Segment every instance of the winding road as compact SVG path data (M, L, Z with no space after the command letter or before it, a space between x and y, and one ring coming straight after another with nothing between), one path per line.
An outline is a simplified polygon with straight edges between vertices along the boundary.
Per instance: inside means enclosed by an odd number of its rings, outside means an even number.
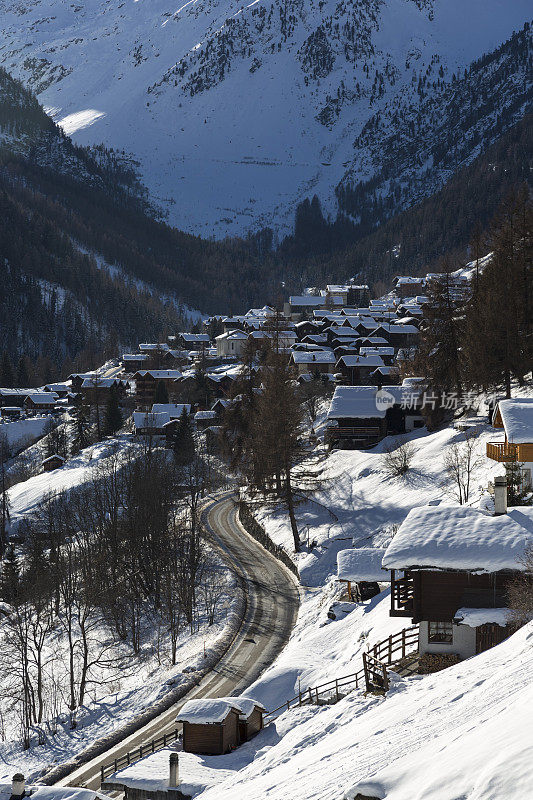
M76 769L55 784L61 786L81 786L93 789L100 788L100 768L147 741L174 730L177 712L187 700L194 698L238 695L251 685L276 658L287 642L296 619L299 603L299 592L296 580L286 568L244 531L237 518L236 504L231 493L206 503L202 513L204 525L211 541L242 584L246 599L246 609L243 621L229 649L217 664L194 689L172 707L107 751Z

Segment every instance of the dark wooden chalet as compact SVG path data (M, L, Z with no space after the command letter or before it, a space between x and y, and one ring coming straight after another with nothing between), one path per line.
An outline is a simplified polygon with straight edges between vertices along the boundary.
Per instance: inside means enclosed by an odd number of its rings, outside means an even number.
M473 508L439 505L412 509L384 554L383 567L391 570L391 616L408 617L420 626L419 648L421 653L440 654L453 654L461 658L467 658L500 642L513 631L508 619L507 592L509 583L523 568L520 560L527 545L533 542L533 509L525 507L492 516ZM506 491L504 478L494 486L496 494ZM496 508L506 509L505 502L496 496Z

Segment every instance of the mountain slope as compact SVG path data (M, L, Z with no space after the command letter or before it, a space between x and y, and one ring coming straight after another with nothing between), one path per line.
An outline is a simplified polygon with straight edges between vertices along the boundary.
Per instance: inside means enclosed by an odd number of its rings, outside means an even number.
M317 192L330 212L336 210L335 188L350 167L350 183L369 178L366 154L362 166L353 150L368 122L378 113L418 106L420 84L440 102L443 86L481 55L495 49L527 20L531 11L527 0L471 0L466 8L461 0L310 0L242 3L237 0L191 0L176 9L164 0L130 3L119 0L96 0L68 7L58 0L38 0L27 6L16 0L1 0L1 61L32 88L76 141L89 145L100 141L135 154L152 198L168 207L171 222L184 229L220 237L271 224L287 232L295 206L302 198ZM376 145L394 131L389 126L379 133Z

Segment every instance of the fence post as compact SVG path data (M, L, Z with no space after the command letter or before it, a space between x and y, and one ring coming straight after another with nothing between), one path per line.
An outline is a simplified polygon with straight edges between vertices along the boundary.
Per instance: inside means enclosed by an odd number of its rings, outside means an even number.
M391 664L392 662L392 633L389 637L389 644L388 642L389 648L388 663Z
M130 752L128 751L126 755L127 759L127 763L129 766L130 762Z
M309 703L311 704L313 703L311 690L310 686L308 690L309 694Z
M302 704L302 693L300 688L299 690L299 706L303 705Z
M319 697L318 686L315 691L316 693L316 704L318 707L319 703Z
M406 654L406 633L405 629L406 628L402 629L402 658L405 658Z
M101 768L101 785L104 781L105 775L105 768L103 765Z
M367 655L364 651L363 654L363 664L364 674L365 680L366 690L369 691L369 683L368 670L367 659Z
M338 679L336 679L336 687L335 685L336 693L336 700L338 703L339 699L339 692Z

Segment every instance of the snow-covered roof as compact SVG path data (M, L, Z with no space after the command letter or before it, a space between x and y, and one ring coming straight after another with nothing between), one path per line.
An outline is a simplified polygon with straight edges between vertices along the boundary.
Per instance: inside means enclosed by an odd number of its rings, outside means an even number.
M490 516L476 509L468 507L439 505L419 507L411 510L386 550L382 565L387 569L403 569L420 567L487 572L524 569L519 560L528 544L533 544L533 508L527 507L512 508L504 515Z
M195 413L194 418L196 420L214 419L216 416L216 412L211 410L202 410L204 411L199 411Z
M533 443L533 398L512 399L500 400L498 404L498 408L503 424L506 436L508 441L518 444L527 443Z
M379 355L345 355L340 358L339 361L343 362L345 366L350 368L357 367L372 367L377 368L385 365L382 359Z
M396 279L396 285L405 284L412 284L425 283L425 278L421 277L405 276L401 276Z
M168 350L168 343L139 343L139 349L144 351L163 350Z
M51 455L44 459L43 458L42 464L48 463L49 461L58 459L63 462L65 462L65 458L60 455L56 453L55 453Z
M304 351L292 351L292 358L295 364L305 364L320 363L324 364L335 363L335 356L332 351L320 350Z
M344 580L356 582L361 581L389 581L388 573L382 568L382 561L385 550L377 548L352 548L337 552L337 576L340 580Z
M182 374L180 370L174 369L155 369L153 370L139 370L136 374L142 377L149 375L156 379L175 379L180 378Z
M127 362L128 361L142 361L147 360L151 357L147 353L135 354L127 354L127 353L122 355L122 360Z
M120 382L117 378L106 378L98 376L93 376L84 379L82 383L82 388L109 388L116 384Z
M404 333L409 334L418 334L419 332L418 328L414 325L389 323L384 322L380 324L380 329L382 329L389 333L396 333L400 334Z
M378 408L376 404L376 395L378 391L377 387L373 386L338 386L335 389L328 414L328 419L343 418L384 418L386 413L386 408Z
M151 428L158 429L162 429L164 425L176 418L171 416L168 412L161 412L157 413L147 412L133 412L133 420L135 429Z
M510 613L509 608L474 608L460 607L454 615L454 619L462 623L471 627L476 627L488 623L494 623L504 627L508 624Z
M176 722L196 724L217 724L222 723L233 710L241 714L241 709L238 698L206 698L204 699L196 699L187 701L179 712L176 718Z
M57 400L58 396L55 392L33 392L27 395L27 399L31 399L33 403L38 405L41 404L45 405L53 403Z
M187 343L204 342L209 342L210 338L208 334L204 333L181 333L179 335L182 340Z
M152 414L163 413L168 413L170 418L176 418L180 417L184 408L189 415L191 411L191 404L177 404L167 403L163 404L152 404Z
M361 355L394 355L394 347L390 346L366 346L360 347L360 351L359 351Z

